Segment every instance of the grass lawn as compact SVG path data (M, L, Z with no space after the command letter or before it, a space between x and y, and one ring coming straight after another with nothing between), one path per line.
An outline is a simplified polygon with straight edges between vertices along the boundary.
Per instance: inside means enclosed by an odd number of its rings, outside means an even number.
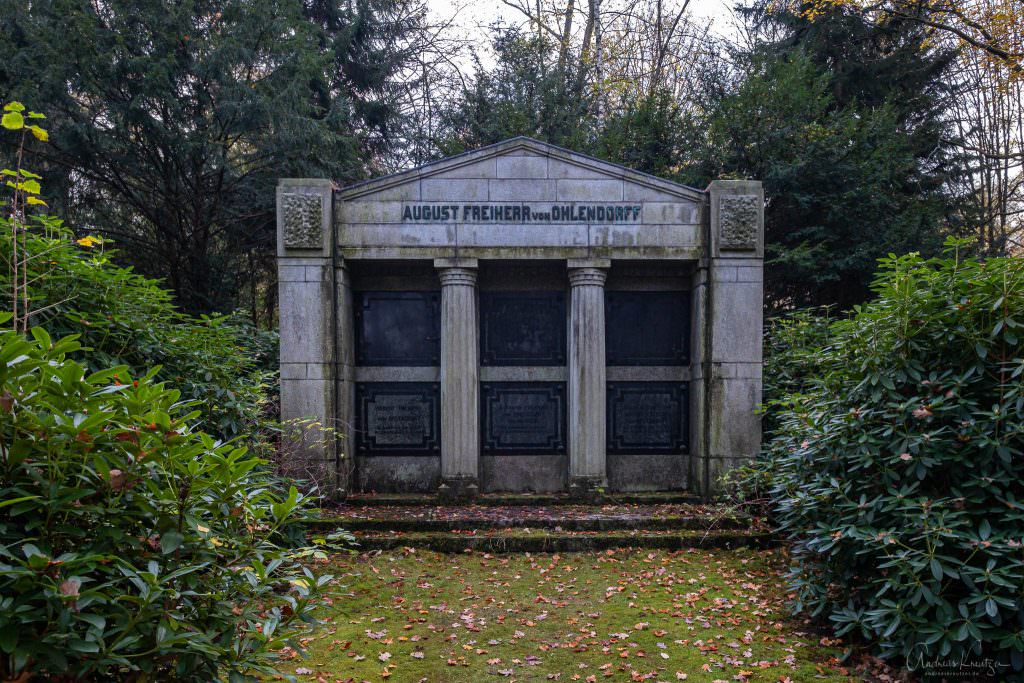
M328 623L304 639L306 658L286 650L286 669L301 681L382 681L441 683L493 681L773 681L850 681L835 659L839 650L788 617L780 572L785 565L780 551L683 551L617 550L598 553L521 555L447 554L419 551L398 551L340 557L325 570L335 576L330 602L319 615Z

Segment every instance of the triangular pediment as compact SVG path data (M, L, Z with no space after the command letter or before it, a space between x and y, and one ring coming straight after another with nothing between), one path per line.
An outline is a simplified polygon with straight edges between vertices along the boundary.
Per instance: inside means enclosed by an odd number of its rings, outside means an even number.
M339 198L346 201L368 201L394 199L436 200L435 194L448 188L457 193L464 187L469 192L474 186L471 181L494 183L509 181L509 186L543 183L569 185L583 199L612 199L604 194L609 190L615 192L613 181L621 184L622 200L665 202L703 202L706 196L702 191L527 137L516 137L476 150L435 161L416 168L348 186L339 191Z

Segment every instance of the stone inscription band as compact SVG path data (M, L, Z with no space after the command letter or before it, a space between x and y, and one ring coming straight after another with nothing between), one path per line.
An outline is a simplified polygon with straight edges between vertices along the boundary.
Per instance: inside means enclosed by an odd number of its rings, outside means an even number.
M642 214L642 205L574 205L570 204L538 206L527 204L471 204L459 205L455 204L429 205L429 204L404 205L402 212L402 221L443 222L524 222L590 222L609 223L640 222Z

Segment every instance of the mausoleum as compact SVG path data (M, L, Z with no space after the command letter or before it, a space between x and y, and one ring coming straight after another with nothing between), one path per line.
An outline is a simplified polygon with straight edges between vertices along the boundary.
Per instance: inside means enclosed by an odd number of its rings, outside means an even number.
M759 181L716 181L702 191L527 138L516 138L403 172L338 189L329 179L282 179L277 187L282 418L312 420L295 455L328 469L337 492L435 492L457 498L495 491L567 492L685 490L708 495L723 472L755 456L759 448L762 363L763 192Z

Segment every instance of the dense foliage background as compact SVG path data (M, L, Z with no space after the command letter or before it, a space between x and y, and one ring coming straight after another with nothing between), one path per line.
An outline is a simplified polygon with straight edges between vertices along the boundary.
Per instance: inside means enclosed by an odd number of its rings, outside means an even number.
M157 367L157 378L169 380L188 400L200 401L204 407L196 426L225 439L259 432L261 419L274 416L266 397L276 376L276 333L253 330L249 320L241 316L189 316L177 310L171 293L157 283L111 261L116 252L105 250L103 242L87 236L76 243L70 230L52 216L38 214L30 217L26 237L26 266L33 325L45 328L55 339L75 334L86 351L75 356L90 372L125 364L137 375ZM0 291L12 291L10 270L0 270ZM0 259L11 262L10 240L0 243ZM0 230L11 233L10 219L0 219Z
M48 116L50 139L43 164L37 163L52 209L74 224L115 239L121 250L119 258L147 276L163 278L186 313L229 312L244 305L254 320L269 326L274 316L274 188L278 177L327 177L349 182L370 172L389 143L395 112L388 95L394 73L410 58L406 38L418 25L420 14L400 0L361 0L347 3L264 0L115 1L98 3L76 0L4 1L0 17L0 52L11 57L0 62L0 94L30 103Z
M1007 681L1024 670L1024 340L1024 262L1014 258L979 260L964 256L962 243L952 243L948 257L929 259L916 255L887 258L873 288L877 298L858 308L854 316L827 325L800 316L780 328L785 339L770 366L787 368L771 381L780 394L771 408L773 438L759 467L761 481L769 481L778 522L794 541L793 585L800 609L829 619L839 634L854 633L883 655L906 658L908 662L994 658L1000 662L999 678Z

